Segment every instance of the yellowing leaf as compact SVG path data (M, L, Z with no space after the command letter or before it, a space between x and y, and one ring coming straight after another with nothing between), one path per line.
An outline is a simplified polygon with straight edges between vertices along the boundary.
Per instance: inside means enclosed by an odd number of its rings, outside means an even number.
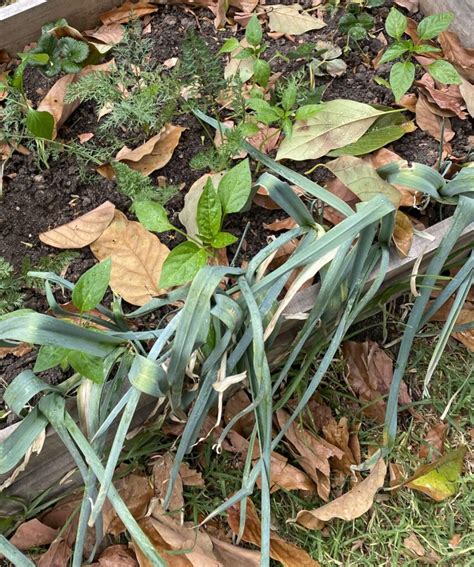
M460 447L438 459L432 463L422 466L416 471L414 475L401 485L422 492L434 500L440 502L455 494L457 490L457 484L462 471L464 457L466 452L466 447Z
M292 135L284 139L280 146L277 156L277 160L286 159L292 159L298 161L316 159L325 155L331 150L345 146L354 142L360 138L383 112L369 105L349 100L340 99L323 103L321 110L312 118L296 121L294 125Z
M46 232L39 234L39 238L43 243L53 247L62 249L81 248L90 244L98 238L111 223L115 212L115 207L111 202L107 201L102 205L66 224Z
M413 242L414 231L412 223L408 216L400 211L396 211L394 231L392 237L397 249L402 257L408 256L410 250Z
M366 479L359 483L350 491L329 503L315 510L304 510L300 511L295 519L289 521L295 522L309 529L321 529L325 522L335 518L339 518L348 521L358 518L368 511L372 506L376 493L383 485L387 468L382 458L376 464Z
M323 20L314 17L307 13L301 13L302 7L296 3L288 5L275 5L270 8L269 15L269 26L271 31L294 35L299 35L312 30L320 29L326 26Z
M384 195L396 206L400 204L401 195L398 190L379 176L374 168L368 163L360 158L352 156L342 156L324 165L341 181L341 182L363 201L367 201L376 195Z
M128 220L123 213L116 211L113 222L91 246L94 256L100 261L111 256L112 264L110 286L114 292L133 305L143 305L152 298L161 294L164 290L158 289L157 285L159 281L163 264L170 250L153 234L144 228L140 223Z

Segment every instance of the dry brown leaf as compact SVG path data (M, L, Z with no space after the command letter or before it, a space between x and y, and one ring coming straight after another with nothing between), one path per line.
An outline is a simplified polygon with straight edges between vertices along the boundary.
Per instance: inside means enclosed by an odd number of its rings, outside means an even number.
M463 98L470 116L474 118L474 85L471 83L463 79L462 83L459 87L460 92Z
M156 497L163 501L166 495L168 489L171 470L173 463L173 457L169 452L164 455L160 455L154 463L152 475L153 477L153 483ZM181 514L184 508L183 487L183 482L181 476L178 474L174 484L172 493L168 508L170 514L176 513Z
M409 110L415 114L416 110L417 95L413 93L408 93L404 95L403 95L399 102L398 101L398 105L403 107Z
M419 9L419 0L394 0L396 4L407 9L410 13L414 13L418 11Z
M447 432L448 424L443 422L440 422L428 430L424 438L423 443L420 448L418 454L421 459L427 459L429 456L432 460L441 456L443 450Z
M422 93L420 92L416 106L416 123L422 130L427 132L437 140L441 142L441 134L443 133L443 141L448 142L454 138L455 134L451 127L451 124L449 118L444 118L444 133L442 130L442 118L434 113L433 107Z
M269 224L263 223L263 227L267 230L278 232L284 230L289 230L296 227L297 225L296 221L292 217L287 217L287 218L275 221Z
M138 563L129 549L124 545L112 545L104 550L98 559L98 561L90 565L90 567L138 567Z
M102 205L68 223L43 233L39 233L39 238L43 243L56 248L65 249L74 249L81 248L90 244L98 238L111 223L115 213L115 207L111 202L107 201Z
M341 346L348 369L348 373L345 378L354 394L359 397L364 404L370 403L364 409L364 414L380 424L384 423L386 404L381 397L388 394L393 376L393 361L376 343L371 341L360 343L353 341L347 341ZM399 395L399 403L408 405L411 401L406 385L402 382Z
M324 523L334 518L340 518L348 522L361 516L369 510L373 504L374 498L379 489L383 486L387 467L382 458L376 464L366 479L358 484L348 492L328 504L314 510L303 510L298 513L296 518L288 521L296 522L308 529L322 529Z
M409 217L404 213L398 210L396 213L394 230L392 236L393 240L398 251L402 257L407 257L410 251L413 241L414 234L413 225Z
M290 446L290 450L297 460L299 465L316 485L318 490L318 494L323 500L328 500L329 496L328 488L330 487L329 478L331 470L329 458L343 459L344 455L344 451L333 445L322 438L318 438L308 431L304 429L299 425L292 423L288 430L285 434L285 438ZM276 418L280 429L285 425L289 418L289 414L282 410L276 412ZM322 476L325 478L325 482L321 484ZM321 473L319 476L317 470Z
M9 355L12 355L16 357L21 357L31 352L33 347L27 343L21 343L12 347L0 347L0 359L2 359Z
M331 467L342 472L346 475L352 475L351 466L360 464L360 449L358 446L358 438L357 434L351 436L348 425L348 421L346 417L342 417L338 423L333 417L328 423L323 426L323 435L325 440L337 447L343 452L343 456L339 459L335 458L330 458Z
M433 78L427 73L425 73L420 80L415 83L427 98L429 102L436 104L441 109L451 111L453 116L456 115L461 119L465 119L467 116L464 110L465 107L463 98L458 85L446 85L436 84Z
M86 38L90 38L108 45L114 45L120 43L122 40L124 35L125 29L121 24L115 23L116 24L103 25L94 30L88 30L83 32L83 34Z
M278 146L281 130L273 127L261 125L260 132L249 138L248 142L263 153L268 154L274 150Z
M403 543L406 548L412 552L415 556L422 557L425 555L425 550L423 546L416 536L415 534L411 534L411 535L404 539Z
M204 486L204 480L201 473L195 470L196 469L191 469L188 463L183 462L180 466L180 470L179 474L182 480L184 486Z
M114 482L116 488L127 507L135 519L139 519L144 517L147 511L150 502L153 497L153 490L148 477L133 473ZM116 512L107 499L103 508L103 524L104 534L118 535L124 532L126 528L118 516Z
M454 64L459 72L468 80L472 82L474 81L474 49L467 49L462 46L456 33L447 31L439 34L438 39L443 51L444 58Z
M270 556L274 559L281 562L284 567L318 567L319 563L312 559L307 552L284 540L271 532L270 537ZM247 499L246 514L246 521L242 539L259 547L261 542L261 524L254 505L250 499ZM228 509L228 522L231 528L234 533L239 533L240 521L240 507L238 504Z
M216 558L223 567L231 566L238 567L260 567L260 553L257 551L242 548L221 540L211 535L210 538L213 544L213 551Z
M456 321L456 325L461 325L471 323L474 321L474 302L466 301ZM452 333L452 336L467 347L470 352L474 352L474 329L469 329L464 331ZM431 320L445 322L453 305L453 300L450 299L434 314Z
M79 142L82 144L86 143L88 141L94 137L94 134L92 133L83 133L78 135Z
M13 535L9 540L11 544L16 546L19 550L27 550L33 547L38 547L48 545L53 542L59 531L44 524L37 519L33 519L23 523L18 527Z
M230 397L226 404L224 411L224 420L227 425L232 418L250 405L251 401L247 393L243 390L240 390ZM251 412L242 417L240 420L235 423L233 430L245 438L249 437L253 429L255 422L255 414Z
M142 0L137 2L125 1L122 5L112 9L99 15L100 20L105 25L128 23L131 19L138 18L151 14L157 11L158 7Z
M81 78L93 72L105 72L109 70L114 63L110 61L100 65L91 65L87 66L78 73L65 75L56 81L38 106L38 111L48 111L53 117L55 126L54 127L53 138L57 136L57 132L67 119L78 107L80 103L80 100L66 104L64 101L67 89L69 85L76 82Z
M52 543L47 552L41 555L37 564L37 567L63 567L69 564L69 560L72 554L72 550L66 541L59 539Z
M451 539L450 539L448 544L451 549L454 549L458 547L462 538L461 534L454 534Z
M114 292L133 305L143 305L151 299L165 292L157 287L160 277L163 264L169 253L168 247L161 243L157 236L145 229L139 222L129 221L125 215L119 211L115 211L114 219L101 235L91 245L91 251L100 262L111 256L112 262L110 286Z
M138 171L146 176L163 167L169 162L185 128L167 123L159 133L142 145L132 150L126 147L122 148L115 157L116 160L126 163L132 169ZM110 179L115 176L113 169L110 165L99 166L97 170L103 176Z

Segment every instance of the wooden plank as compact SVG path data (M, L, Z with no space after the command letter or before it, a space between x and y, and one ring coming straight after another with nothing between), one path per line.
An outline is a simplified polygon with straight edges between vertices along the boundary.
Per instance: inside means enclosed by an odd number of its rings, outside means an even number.
M11 54L22 51L25 45L37 40L40 35L42 26L47 23L64 17L70 25L80 30L88 29L100 23L98 16L101 13L121 4L123 0L20 0L14 4L0 8L0 49L5 49Z

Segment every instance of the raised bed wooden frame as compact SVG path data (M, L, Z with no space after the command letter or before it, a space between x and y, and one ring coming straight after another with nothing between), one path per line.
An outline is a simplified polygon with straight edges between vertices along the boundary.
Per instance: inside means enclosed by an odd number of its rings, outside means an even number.
M122 0L19 0L14 4L0 8L0 48L14 54L39 36L43 24L61 18L66 18L70 24L81 30L89 28L99 23L98 14L122 3ZM40 453L31 457L24 471L20 472L12 484L4 489L0 501L0 517L15 513L21 509L14 499L30 501L46 491L50 499L81 484L78 475L71 474L74 468L73 460L60 441L52 428L47 428L44 446ZM426 238L416 236L409 256L402 259L394 252L391 259L384 286L385 288L410 274L416 260L423 255L420 271L436 250L443 236L449 229L452 220L447 219L426 230ZM300 324L295 315L308 312L313 304L318 290L318 286L313 286L298 293L284 312L287 321L284 327L280 343L272 353L272 358L277 358ZM141 405L132 424L136 426L146 421L156 404L156 400L143 395ZM464 232L455 249L460 249L474 242L474 221ZM0 431L0 440L6 439L17 426L12 426ZM0 486L11 476L11 472L0 476Z

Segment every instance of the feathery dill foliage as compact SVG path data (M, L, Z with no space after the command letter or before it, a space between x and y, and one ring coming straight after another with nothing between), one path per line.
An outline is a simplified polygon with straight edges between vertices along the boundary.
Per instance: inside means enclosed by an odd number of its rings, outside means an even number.
M6 142L14 145L22 142L25 135L25 122L19 93L12 90L8 92L8 96L0 106L0 142Z
M152 44L150 40L142 38L140 21L134 21L127 27L122 43L114 48L114 65L109 71L97 71L84 76L77 82L69 86L66 97L67 102L77 101L92 101L97 106L97 112L107 107L111 111L101 119L98 128L98 135L103 141L113 143L120 139L121 143L139 141L143 134L148 136L159 132L175 113L180 86L176 70L168 71L156 63L151 56Z
M23 303L23 295L20 290L22 283L21 278L15 277L13 266L4 258L0 256L0 315L8 313L8 312L21 307Z
M141 174L140 172L132 169L124 163L120 162L114 162L113 167L116 177L117 189L130 198L132 202L145 201L154 201L163 205L179 191L178 187L170 185L159 187L155 186L150 178ZM133 211L133 203L131 208Z
M52 272L57 274L61 274L65 271L72 261L80 257L79 252L72 250L65 250L51 256L42 256L34 266L29 258L24 258L22 263L21 276L25 286L30 287L42 287L45 281L28 275L28 271Z
M192 100L191 104L197 106L203 111L214 105L217 97L227 87L227 82L224 76L224 71L222 60L217 54L213 53L202 38L197 34L195 30L188 30L181 49L181 63L179 69L180 77L183 82L189 89L189 93Z

